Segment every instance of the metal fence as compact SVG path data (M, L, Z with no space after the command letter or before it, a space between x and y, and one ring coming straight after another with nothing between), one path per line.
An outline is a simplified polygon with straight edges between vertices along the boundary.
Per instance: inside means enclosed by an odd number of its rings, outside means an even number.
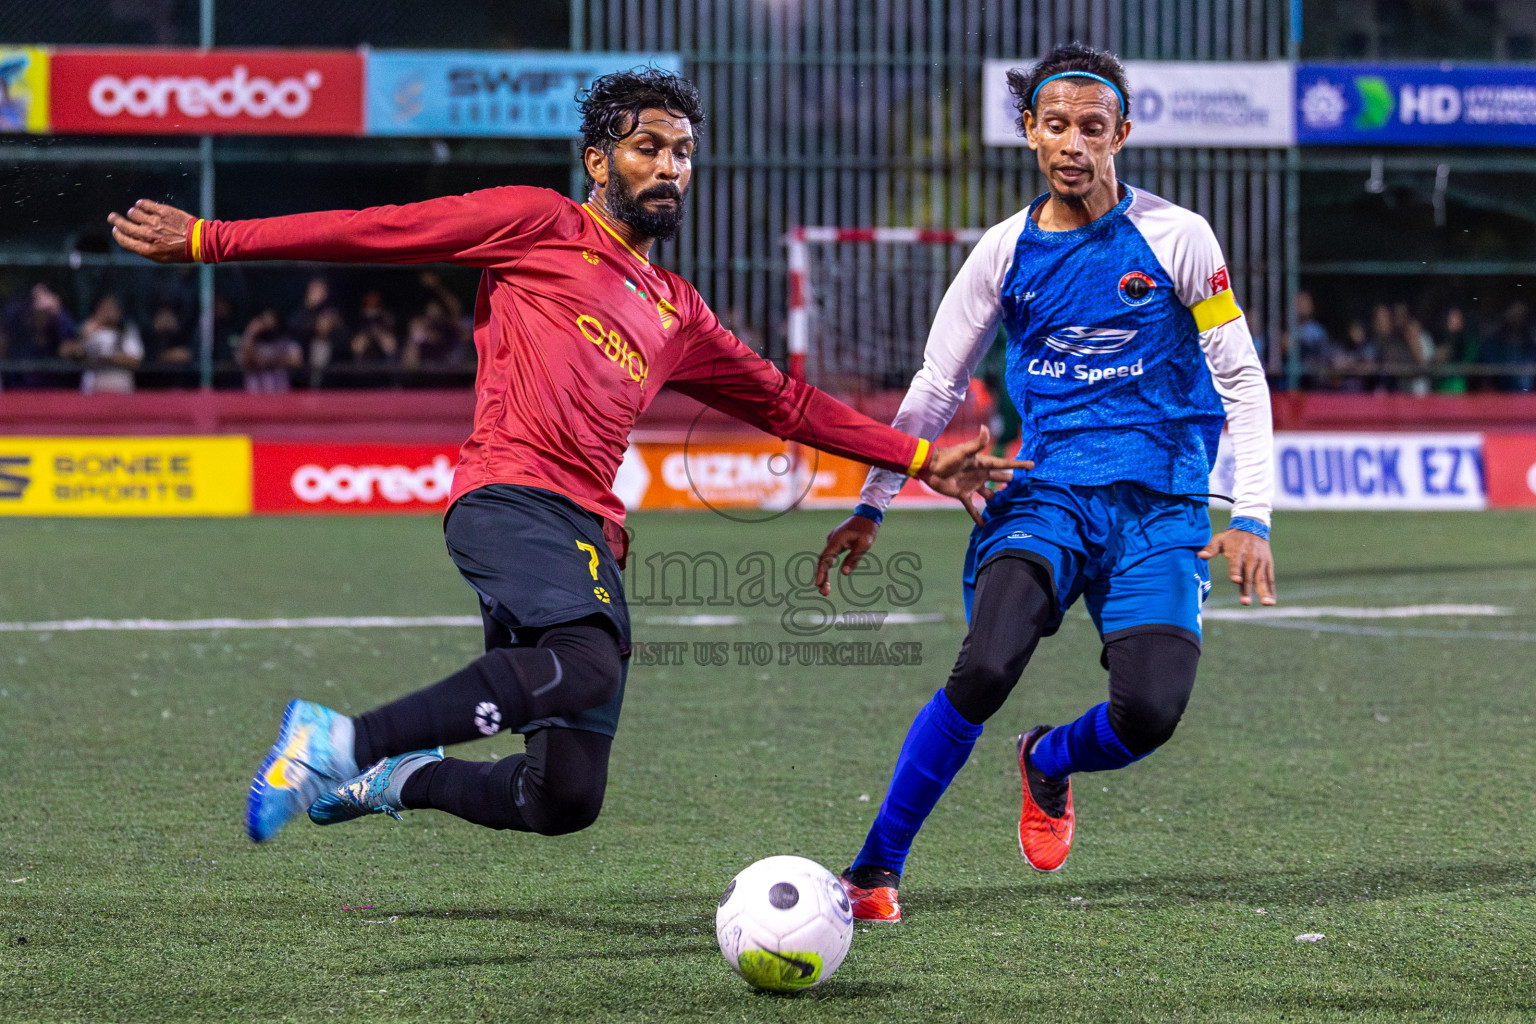
M701 141L689 224L659 257L697 284L707 300L730 319L761 331L771 355L786 353L787 263L782 240L788 230L801 225L983 227L1007 217L1044 189L1031 151L982 145L982 62L989 57L1028 61L1058 43L1076 40L1113 50L1125 59L1232 60L1284 59L1289 53L1288 0L742 0L578 0L573 6L572 46L613 50L676 50L702 93L709 116ZM1278 334L1285 321L1288 257L1294 250L1294 204L1286 184L1293 175L1285 150L1130 149L1117 158L1121 178L1200 212L1210 220L1225 249L1240 300L1267 333ZM902 367L881 366L881 377L911 373L937 299L925 287ZM947 253L946 274L957 270L963 248ZM845 278L858 274L851 264L838 270ZM846 260L870 259L850 248Z

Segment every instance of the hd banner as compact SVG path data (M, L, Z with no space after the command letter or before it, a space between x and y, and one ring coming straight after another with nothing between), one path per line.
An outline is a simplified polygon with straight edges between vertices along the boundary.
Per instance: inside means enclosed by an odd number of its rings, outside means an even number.
M1295 144L1292 65L1287 62L1158 62L1130 61L1125 63L1130 92L1132 130L1126 144L1133 146L1251 148L1282 148ZM1029 61L986 60L983 72L983 135L986 145L1025 146L1025 141L1017 132L1015 99L1008 87L1007 72L1014 68L1027 68Z
M0 436L0 515L47 516L239 516L251 511L251 443L246 437L32 437Z
M1536 147L1536 66L1484 66L1304 63L1298 66L1295 81L1299 144L1306 145L1497 146Z
M680 74L682 62L676 53L436 51L381 51L367 54L366 132L371 135L448 137L475 136L542 138L572 138L578 136L581 120L576 95L603 74L647 65Z
M360 52L285 50L57 49L50 61L50 116L54 133L152 134L359 135L362 131L363 58Z

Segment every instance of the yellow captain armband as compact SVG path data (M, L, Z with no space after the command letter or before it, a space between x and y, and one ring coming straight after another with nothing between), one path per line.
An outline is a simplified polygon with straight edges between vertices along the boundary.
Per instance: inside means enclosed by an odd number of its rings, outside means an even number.
M915 451L906 473L909 477L916 476L922 468L928 457L932 445L927 439L919 438Z
M1226 324L1242 316L1242 312L1236 303L1234 293L1229 289L1225 289L1189 308L1201 333Z
M190 230L190 239L189 244L192 262L203 262L203 252L202 243L203 231L206 221L200 218L194 220Z

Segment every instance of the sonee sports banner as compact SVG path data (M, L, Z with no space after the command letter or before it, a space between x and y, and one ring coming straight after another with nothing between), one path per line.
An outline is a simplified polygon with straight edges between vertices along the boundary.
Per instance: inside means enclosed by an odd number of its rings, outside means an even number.
M251 512L251 442L246 437L7 437L0 437L0 515L47 516L239 516Z

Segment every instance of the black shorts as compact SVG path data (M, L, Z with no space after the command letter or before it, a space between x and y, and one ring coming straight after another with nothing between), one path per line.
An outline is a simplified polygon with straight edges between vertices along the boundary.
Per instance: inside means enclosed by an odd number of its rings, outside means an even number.
M479 596L488 649L535 642L539 634L552 626L595 617L607 620L618 638L626 678L631 634L621 569L604 535L602 520L559 494L530 486L494 484L466 493L453 504L445 523L445 540L454 563ZM557 717L531 722L519 730L523 734L547 727L571 728L614 736L624 695L624 681L611 701L570 718Z

